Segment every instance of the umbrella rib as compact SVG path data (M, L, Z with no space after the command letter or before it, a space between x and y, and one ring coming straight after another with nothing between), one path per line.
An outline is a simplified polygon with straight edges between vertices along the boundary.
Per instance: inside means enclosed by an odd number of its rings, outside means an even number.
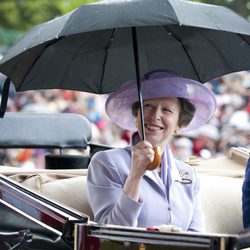
M102 89L104 76L105 72L106 65L108 54L108 50L111 46L114 40L117 33L117 30L119 29L115 28L112 33L108 43L106 47L105 48L105 55L103 63L101 78L100 85L100 93L102 93Z
M181 41L175 34L174 32L169 29L168 28L165 24L164 26L162 26L164 30L168 32L170 34L171 34L172 37L178 41L180 42L178 43L180 43L188 58L191 63L192 66L196 74L196 77L197 75L199 81L202 82L200 78L199 73L198 73L194 64L191 57L190 56L184 45Z
M50 46L58 41L60 39L53 39L51 40L50 40L46 42L45 41L45 46L43 48L41 53L36 57L26 72L30 72L33 67L42 55L42 52L43 52ZM24 79L26 78L27 74L24 74L22 80L20 84L16 89L18 92L24 84ZM19 62L19 61L15 63L15 66L20 63ZM28 81L30 82L33 80Z
M249 45L250 45L250 40L248 41L243 34L238 34L242 39L243 40Z

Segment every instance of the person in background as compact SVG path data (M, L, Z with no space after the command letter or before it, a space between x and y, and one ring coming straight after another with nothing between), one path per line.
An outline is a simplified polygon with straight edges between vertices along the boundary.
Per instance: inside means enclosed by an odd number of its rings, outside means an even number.
M250 157L248 160L246 169L245 174L245 178L243 182L242 193L242 204L243 220L243 224L245 229L250 229Z
M193 143L191 139L184 137L177 138L175 137L172 143L172 147L173 153L176 159L180 160L185 162L186 161L193 155Z
M209 121L217 107L214 95L210 89L205 85L195 81L181 77L172 72L157 70L144 75L141 83L142 89L145 132L146 138L142 141L142 130L138 101L136 82L126 84L107 98L106 105L106 111L108 116L114 124L126 130L132 131L131 146L99 152L94 155L90 163L88 171L88 199L94 215L94 222L137 227L150 227L164 224L174 226L186 231L205 231L204 219L199 197L199 179L195 170L189 165L181 161L174 159L169 144L173 136L185 131L196 129ZM156 167L150 165L156 162Z

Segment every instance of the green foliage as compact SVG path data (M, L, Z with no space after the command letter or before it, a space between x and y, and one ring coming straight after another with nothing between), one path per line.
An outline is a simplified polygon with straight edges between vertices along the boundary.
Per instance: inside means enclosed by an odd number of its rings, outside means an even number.
M4 28L0 28L0 46L6 46L8 47L14 44L23 34L23 32L13 30Z
M54 1L48 0L0 0L0 27L1 27L23 31L26 31L33 26L52 19L56 17L64 14L83 4L91 2L90 0L52 0Z
M60 16L74 9L83 4L93 2L96 0L0 0L0 46L2 45L9 46L16 42L20 37L21 35L32 27L36 25L52 19L58 16Z

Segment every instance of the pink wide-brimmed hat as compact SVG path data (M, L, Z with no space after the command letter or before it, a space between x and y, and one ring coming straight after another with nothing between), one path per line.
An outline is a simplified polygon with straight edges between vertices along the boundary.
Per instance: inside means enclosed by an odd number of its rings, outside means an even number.
M166 71L153 71L141 77L141 88L143 100L158 98L173 97L178 97L187 99L195 106L196 110L192 120L187 126L180 129L180 132L184 132L196 129L209 121L216 109L216 100L213 93L206 85L193 80L181 77L172 72ZM108 116L114 124L124 129L131 131L136 131L137 129L135 125L135 119L132 113L132 107L135 102L138 102L137 86L135 81L129 83L125 83L121 88L111 94L107 99L105 108Z

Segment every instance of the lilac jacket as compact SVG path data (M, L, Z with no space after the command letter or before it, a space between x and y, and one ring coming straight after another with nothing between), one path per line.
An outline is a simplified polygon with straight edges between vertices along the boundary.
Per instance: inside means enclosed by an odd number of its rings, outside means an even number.
M127 147L123 149L113 149L96 153L92 159L88 171L88 197L90 205L94 214L94 221L101 223L121 225L126 226L147 227L156 226L162 224L171 224L180 227L186 231L205 231L203 214L200 205L200 201L198 197L199 191L199 180L195 171L191 166L179 161L175 160L175 164L177 169L173 169L171 176L171 184L168 191L164 185L156 170L146 172L141 183L141 190L140 201L136 201L129 198L123 190L123 187L129 172L131 161L131 148ZM192 181L183 181L185 179Z

